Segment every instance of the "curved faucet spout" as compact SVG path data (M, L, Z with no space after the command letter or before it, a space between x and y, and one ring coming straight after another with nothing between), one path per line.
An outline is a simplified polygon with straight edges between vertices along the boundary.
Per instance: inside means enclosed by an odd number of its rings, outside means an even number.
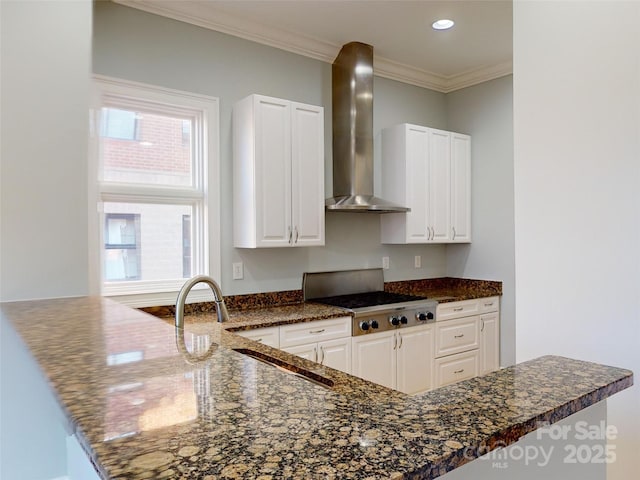
M184 309L186 300L189 292L197 283L206 283L211 289L213 293L216 306L217 320L219 322L228 321L229 315L225 305L222 292L219 286L212 277L204 275L199 275L190 279L184 284L179 293L176 302L175 326L178 328L184 328Z

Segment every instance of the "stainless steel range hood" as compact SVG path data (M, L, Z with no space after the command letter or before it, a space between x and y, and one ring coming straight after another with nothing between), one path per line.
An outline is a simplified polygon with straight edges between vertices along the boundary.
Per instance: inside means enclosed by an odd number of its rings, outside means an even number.
M373 174L373 47L364 43L352 42L343 46L332 66L333 167L333 197L326 200L326 210L331 211L379 213L407 212L409 209L373 196L374 179Z

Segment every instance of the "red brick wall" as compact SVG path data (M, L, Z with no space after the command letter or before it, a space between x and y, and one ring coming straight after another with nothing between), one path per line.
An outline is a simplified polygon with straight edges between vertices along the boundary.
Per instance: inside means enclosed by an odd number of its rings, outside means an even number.
M133 140L127 140L103 137L103 155L105 169L128 169L150 171L186 173L190 172L190 135L183 141L182 119L144 113L137 121L137 138ZM147 142L152 145L141 144Z

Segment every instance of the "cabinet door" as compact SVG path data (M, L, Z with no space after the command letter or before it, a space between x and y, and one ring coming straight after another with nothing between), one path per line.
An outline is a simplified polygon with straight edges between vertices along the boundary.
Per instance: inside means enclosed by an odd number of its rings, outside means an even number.
M407 174L406 181L406 198L410 199L409 207L411 211L401 215L406 215L406 243L426 243L430 235L428 221L429 187L428 181L429 175L429 165L428 161L429 151L429 137L428 130L408 125L406 132L406 151L407 161L406 170Z
M471 207L470 192L471 194L470 136L454 133L451 136L451 241L460 243L471 242L471 215L470 211Z
M397 354L397 390L409 394L413 394L433 389L433 363L434 341L433 328L429 325L412 328L402 329L397 332L398 341Z
M429 129L429 174L428 187L429 191L428 208L428 223L432 230L430 240L434 242L445 242L450 240L450 163L451 133L445 131Z
M288 246L292 228L291 215L291 111L290 102L268 97L254 96L255 147L256 220L257 247Z
M486 314L480 316L480 347L479 351L480 355L480 374L488 373L497 370L499 367L499 312L494 312Z
M314 362L318 362L318 350L317 345L315 342L314 344L300 345L286 348L282 348L283 351Z
M244 337L264 344L270 346L274 348L279 348L279 327L270 327L247 330L238 331L232 332Z
M324 111L322 107L313 106L296 103L292 103L292 199L292 226L293 230L292 243L297 246L309 246L324 245L325 204L324 185Z
M365 335L352 338L352 373L353 375L389 388L396 388L396 339L394 330L389 332L379 333L371 335Z
M324 365L346 373L351 373L351 337L324 342L320 342L318 345L318 362Z

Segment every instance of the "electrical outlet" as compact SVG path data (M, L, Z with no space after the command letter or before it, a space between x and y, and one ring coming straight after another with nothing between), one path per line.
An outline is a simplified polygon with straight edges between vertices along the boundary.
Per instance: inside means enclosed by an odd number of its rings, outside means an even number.
M421 257L420 255L416 255L414 258L414 268L421 268Z
M384 256L386 257L382 257L382 268L385 269L389 269L389 257Z
M241 262L236 262L238 263L233 263L233 278L234 280L238 280L243 279L243 263Z

